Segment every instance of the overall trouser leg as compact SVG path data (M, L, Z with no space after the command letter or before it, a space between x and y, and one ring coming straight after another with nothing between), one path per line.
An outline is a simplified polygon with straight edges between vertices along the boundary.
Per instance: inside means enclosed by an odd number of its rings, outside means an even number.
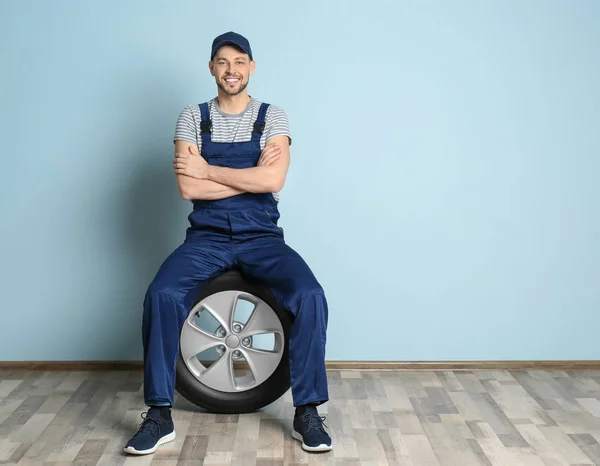
M227 243L213 240L187 240L164 261L148 289L144 301L142 328L144 355L144 395L145 403L150 406L172 406L174 401L174 393L176 362L179 353L180 329L191 307L192 301L205 282L231 266L231 251Z
M318 405L328 401L328 387L325 363L326 337L328 318L328 306L324 291L312 272L300 255L284 242L282 238L276 235L266 235L242 242L234 248L237 263L241 270L257 279L271 290L279 304L293 314L294 320L289 341L291 386L294 406L309 404Z

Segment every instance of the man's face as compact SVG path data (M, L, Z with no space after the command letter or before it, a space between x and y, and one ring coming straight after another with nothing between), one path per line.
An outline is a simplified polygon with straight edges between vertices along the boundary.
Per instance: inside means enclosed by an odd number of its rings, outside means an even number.
M215 77L215 80L219 88L228 95L236 95L242 92L248 86L249 78L254 73L255 63L251 61L248 55L231 46L225 46L220 48L214 58L209 64L211 75Z

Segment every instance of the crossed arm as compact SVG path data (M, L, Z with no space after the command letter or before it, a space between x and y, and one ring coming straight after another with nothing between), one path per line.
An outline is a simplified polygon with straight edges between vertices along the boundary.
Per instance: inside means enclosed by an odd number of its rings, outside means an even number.
M221 199L247 192L257 193L278 192L283 188L287 174L290 160L289 141L285 136L269 138L256 167L241 169L236 169L209 165L198 152L197 145L184 141L175 141L175 148L174 167L179 191L182 198L186 200L212 200Z

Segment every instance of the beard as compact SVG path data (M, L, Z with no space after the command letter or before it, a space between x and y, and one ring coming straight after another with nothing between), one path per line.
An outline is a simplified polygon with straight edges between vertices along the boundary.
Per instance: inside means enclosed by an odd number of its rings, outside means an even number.
M217 82L218 87L225 93L232 96L237 95L241 93L245 90L248 85L248 82L244 83L240 80L240 84L238 88L231 89L225 84L223 84L219 79Z

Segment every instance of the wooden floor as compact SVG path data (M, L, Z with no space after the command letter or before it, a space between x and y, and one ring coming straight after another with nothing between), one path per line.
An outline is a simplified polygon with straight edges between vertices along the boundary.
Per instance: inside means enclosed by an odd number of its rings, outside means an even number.
M293 408L289 394L260 413L230 416L206 414L179 398L174 411L177 439L149 457L128 457L121 453L124 444L137 428L144 408L142 396L142 374L137 371L98 372L0 372L0 464L157 465L289 465L293 464L455 466L484 465L600 465L600 371L465 371L461 372L353 371L330 371L329 375L331 400L322 410L334 441L334 451L323 454L304 453L290 433Z

